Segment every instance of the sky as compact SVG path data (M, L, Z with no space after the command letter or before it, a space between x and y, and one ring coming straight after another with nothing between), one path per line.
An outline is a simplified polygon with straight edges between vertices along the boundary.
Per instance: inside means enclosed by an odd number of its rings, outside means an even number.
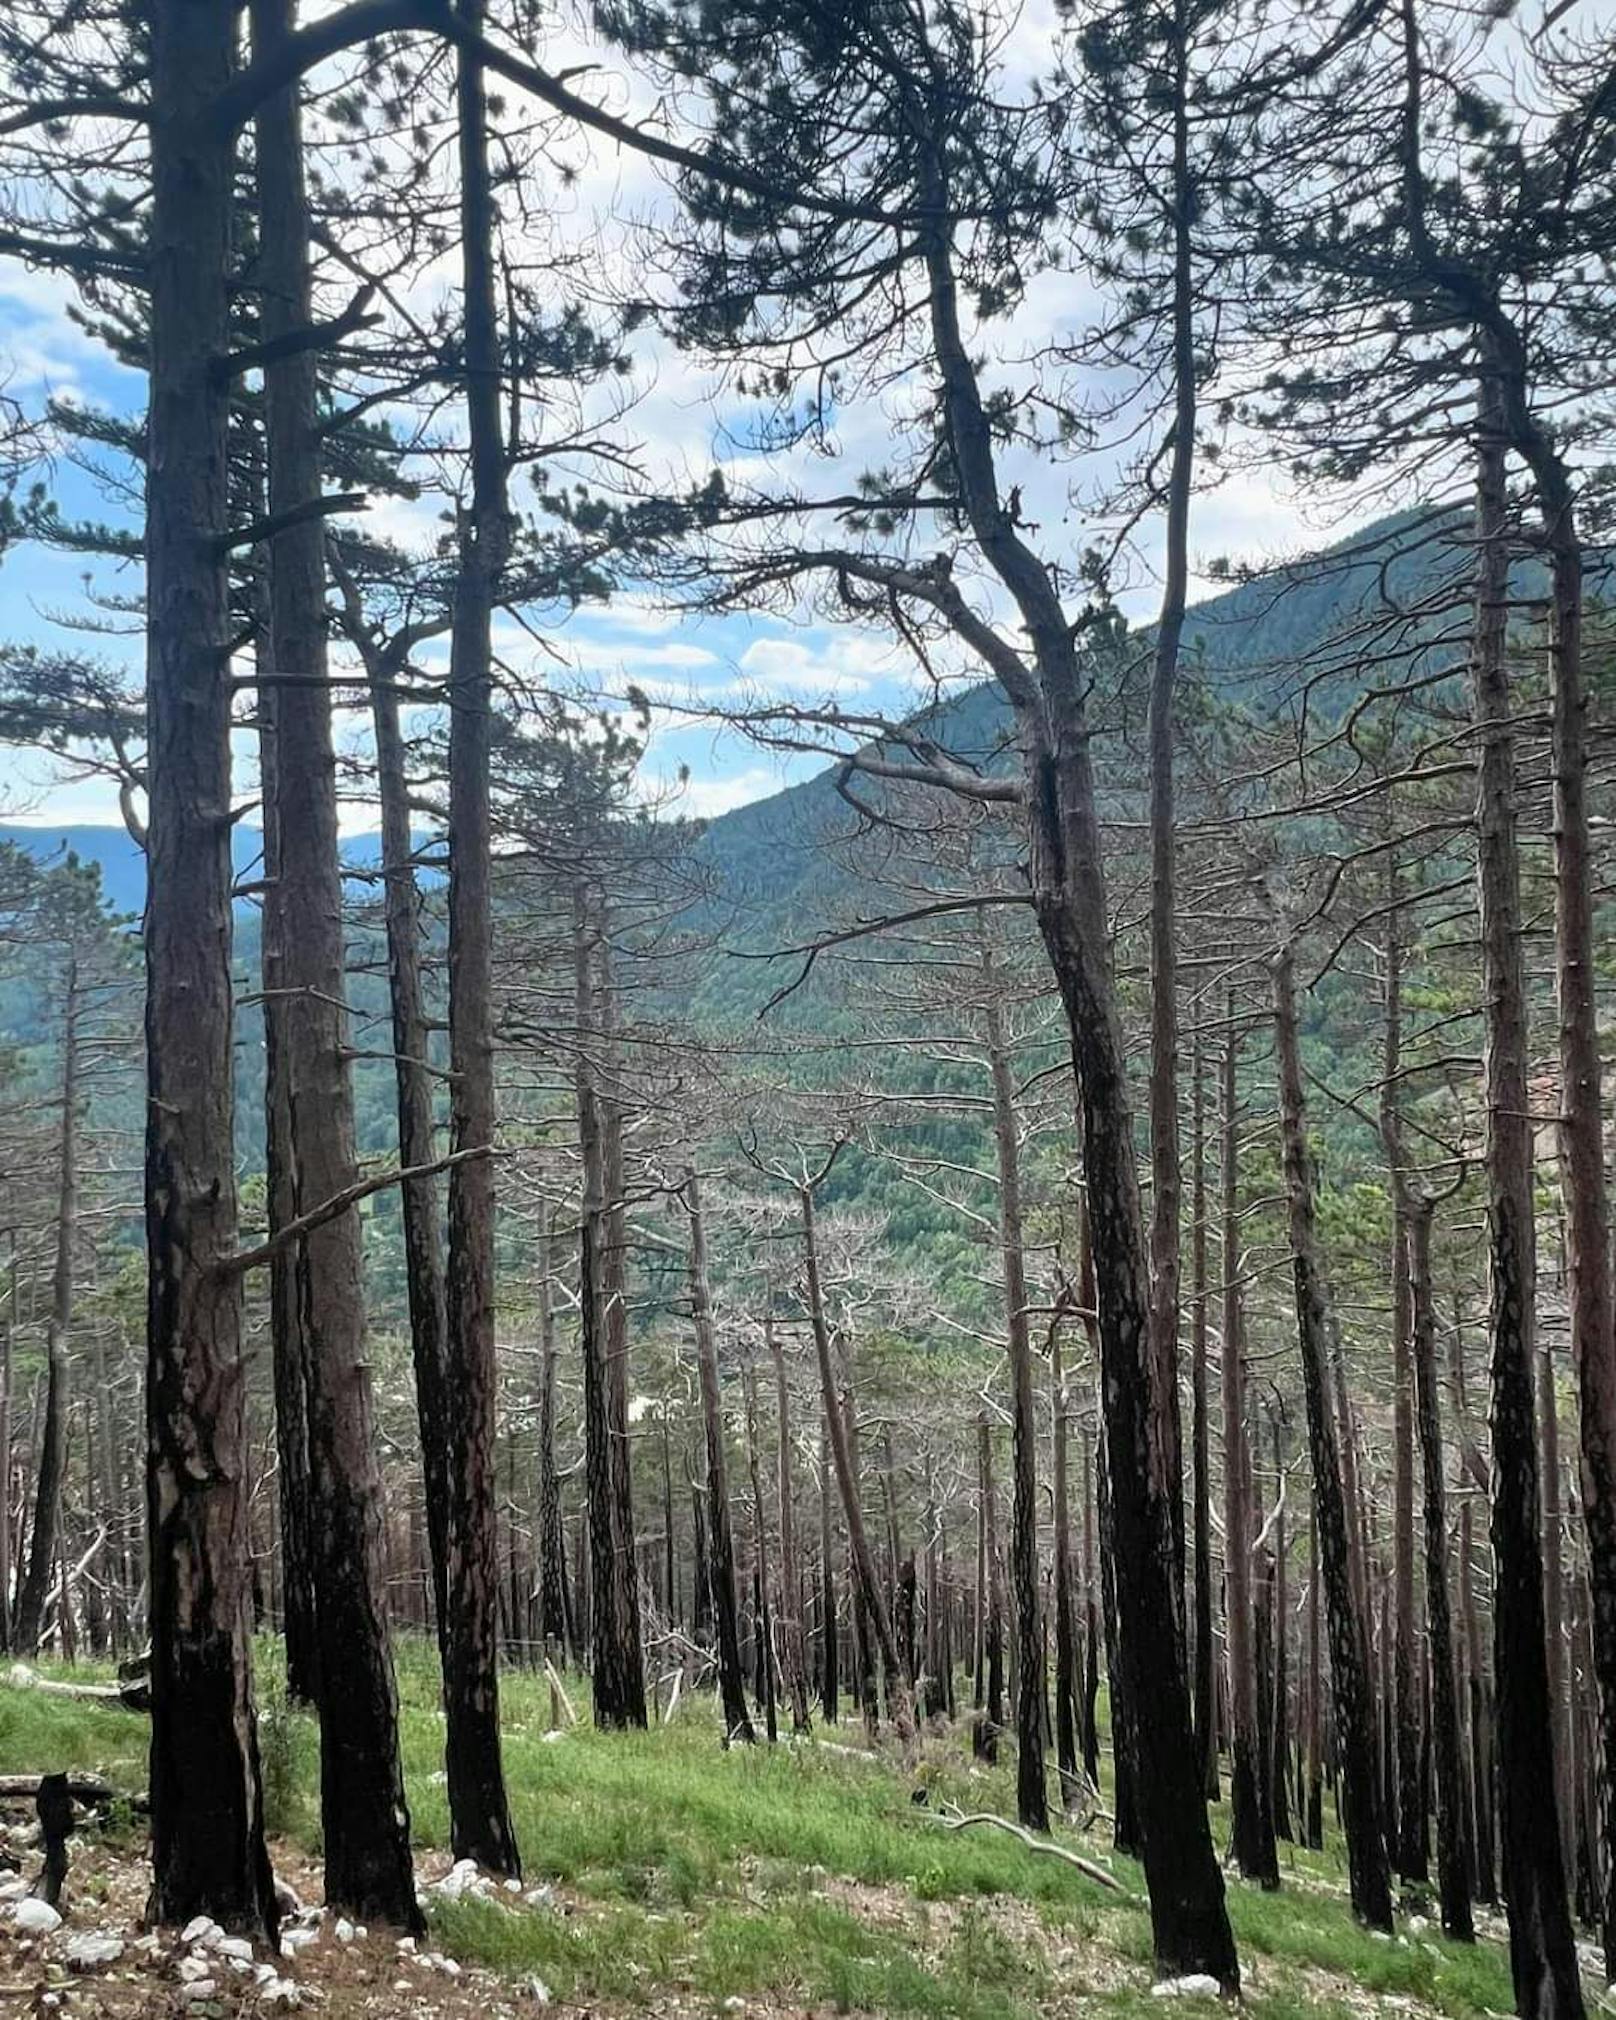
M537 643L516 621L501 619L495 647L516 674L598 695L613 707L631 686L657 703L643 784L647 794L689 816L711 816L769 794L818 767L813 758L778 759L722 725L718 712L735 699L788 698L898 715L920 698L911 661L878 631L828 624L806 609L787 616L697 616L665 606L647 590L577 613ZM48 396L128 414L145 403L141 376L122 369L67 314L73 291L65 281L0 260L0 387L31 411ZM634 292L649 255L645 231L670 212L660 170L602 140L565 136L554 150L576 174L546 187L555 242L582 255L594 289ZM700 364L643 330L634 340L629 409L621 424L653 468L675 482L701 476L716 461L743 479L754 463L733 398ZM0 641L64 644L137 669L143 646L136 627L90 639L63 626L88 608L87 592L136 593L139 578L109 564L19 544L0 557ZM1197 595L1212 591L1209 558L1280 559L1341 526L1304 523L1297 500L1273 473L1251 468L1233 472L1197 504L1192 529ZM76 775L41 753L0 752L0 818L51 826L118 820L115 795L105 780ZM1038 276L1010 326L989 337L989 376L1025 383L1032 355L1049 339L1082 331L1095 307L1081 276L1068 272ZM1074 557L1097 531L1088 505L1110 468L1103 457L1086 467L1034 459L1016 470L1045 552ZM837 414L838 466L806 466L809 486L845 486L855 471L882 463L904 391L889 387ZM1158 527L1142 526L1120 600L1132 618L1147 620L1155 603ZM60 460L46 474L65 511L118 517L84 472ZM390 501L376 508L373 522L407 538L428 535L441 502L413 507ZM1035 67L1048 46L1048 15L1035 5L1020 16L1011 62ZM636 85L616 71L591 81L615 110L635 110ZM412 283L418 308L449 284L447 272L427 270ZM240 789L253 790L251 738L240 738ZM362 750L366 733L357 717L338 723L341 741ZM373 811L357 801L343 815L350 831L372 825ZM442 646L421 655L428 668L446 657Z

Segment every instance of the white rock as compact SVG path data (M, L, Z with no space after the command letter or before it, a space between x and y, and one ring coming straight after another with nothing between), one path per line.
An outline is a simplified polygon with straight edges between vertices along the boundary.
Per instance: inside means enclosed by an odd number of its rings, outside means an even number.
M6 1873L0 1880L0 1903L12 1902L25 1896L28 1891L28 1881L19 1873Z
M522 1890L521 1881L515 1877L508 1877L503 1884L505 1891L512 1894L520 1894Z
M548 1986L540 1977L534 1976L528 1982L526 1988L527 1995L536 2003L542 2006L548 2005L551 2001L552 1995Z
M186 1945L205 1944L223 1934L219 1925L206 1915L199 1915L186 1924L181 1932L180 1941Z
M205 1946L215 1954L231 1960L251 1964L254 1954L252 1944L245 1938L227 1936L220 1934Z
M422 1960L428 1967L451 1979L459 1978L462 1968L458 1961L436 1952L425 1955Z
M315 1928L296 1928L283 1931L280 1941L280 1952L282 1957L289 1960L296 1957L300 1952L317 1942L319 1931Z
M188 2005L195 2005L203 2003L215 1997L217 1989L214 1979L210 1977L191 1980L181 1987L181 1999Z
M206 1958L194 1955L188 1955L179 1959L178 1972L182 1982L199 1982L211 1979L213 1967Z
M273 1977L261 1988L260 2003L267 2010L293 2010L302 2003L302 1989L292 1980L281 1977Z
M723 2000L723 2010L730 2012L740 2012L745 2010L745 2000L738 1995L730 1995Z
M74 1935L66 1945L65 1960L69 1968L76 1971L91 1971L105 1968L117 1962L122 1955L125 1947L123 1938L112 1932L82 1932Z
M353 1923L346 1918L340 1918L335 1922L334 1933L338 1942L344 1944L351 1944L356 1938L358 1931Z
M444 1899L457 1900L469 1894L485 1894L491 1891L490 1882L479 1871L474 1861L466 1859L456 1862L432 1890Z
M542 1884L527 1891L522 1897L525 1905L536 1908L553 1906L555 1899L554 1888L548 1884Z
M1217 1980L1208 1974L1196 1973L1159 1981L1152 1986L1152 1996L1159 1998L1178 1998L1219 1997L1221 1989Z
M417 1949L417 1939L412 1936L404 1936L397 1939L395 1946L399 1953L405 1955L414 1955Z
M42 1899L27 1897L15 1903L11 1910L11 1921L19 1933L48 1935L61 1926L62 1918L56 1909Z

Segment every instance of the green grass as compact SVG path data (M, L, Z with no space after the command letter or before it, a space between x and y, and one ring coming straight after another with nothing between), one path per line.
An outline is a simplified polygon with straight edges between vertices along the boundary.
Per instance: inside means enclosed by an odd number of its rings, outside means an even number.
M673 1991L722 2012L725 2000L764 1996L810 2008L917 2015L923 2020L1016 2020L1078 2010L1115 2020L1162 2020L1149 1994L1150 1933L1138 1868L1114 1859L1126 1901L996 1832L948 1832L933 1820L943 1803L1013 1814L1012 1764L980 1770L960 1737L928 1741L923 1767L869 1761L815 1745L722 1749L709 1705L687 1700L674 1724L642 1734L599 1734L587 1723L587 1687L570 1685L585 1722L551 1741L549 1686L526 1674L502 1679L506 1774L529 1884L555 1882L556 1905L536 1908L478 1899L433 1906L434 1940L462 1960L544 1980L559 1999L633 2007ZM1232 1916L1258 2020L1344 2020L1370 1994L1406 1999L1455 2020L1511 2010L1508 1964L1497 1945L1452 1946L1430 1930L1381 1941L1354 1924L1339 1893L1342 1866L1334 1844L1322 1854L1288 1853L1287 1886L1272 1896L1230 1883ZM145 1720L120 1710L0 1686L0 1771L89 1767L132 1789L145 1784ZM271 1828L318 1853L317 1731L285 1701L278 1648L260 1649L261 1742ZM441 1719L432 1651L414 1640L399 1647L402 1737L415 1836L424 1847L447 1846ZM1103 1828L1084 1849L1106 1856Z

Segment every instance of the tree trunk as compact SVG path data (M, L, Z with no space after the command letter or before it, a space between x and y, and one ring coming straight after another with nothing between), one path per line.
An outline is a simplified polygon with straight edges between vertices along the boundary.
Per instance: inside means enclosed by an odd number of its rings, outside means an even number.
M978 1418L978 1488L981 1512L980 1564L983 1582L981 1645L977 1694L978 1716L973 1737L973 1752L991 1766L998 1759L998 1737L1004 1726L1004 1647L1002 1590L996 1516L996 1493L993 1475L991 1429L985 1412Z
M1084 1659L1080 1722L1085 1773L1092 1787L1100 1788L1100 1764L1097 1713L1099 1671L1100 1621L1100 1592L1096 1553L1096 1484L1094 1474L1092 1442L1085 1433L1083 1465L1083 1568Z
M748 1463L752 1489L753 1509L756 1629L759 1642L758 1669L759 1691L764 1708L767 1739L772 1745L778 1738L776 1706L773 1613L768 1571L765 1502L757 1436L755 1385L750 1367L745 1372L745 1397Z
M1176 1392L1157 1360L1126 1055L1111 968L1111 933L1085 699L1087 680L1072 624L1041 560L1024 542L1000 499L992 426L961 327L952 249L942 229L929 226L921 237L930 290L928 307L945 425L966 515L981 551L1015 601L1032 656L1031 663L994 633L991 660L1015 709L1026 790L1029 885L1033 906L1065 1011L1083 1122L1085 1174L1096 1266L1109 1491L1119 1607L1119 1651L1137 1758L1152 1765L1136 1789L1157 1967L1165 1977L1205 1971L1233 1994L1240 1972L1206 1809L1193 1728L1182 1631L1182 1484L1176 1430ZM946 200L944 165L932 158L924 169L928 196Z
M683 1189L689 1229L688 1271L705 1439L710 1573L715 1619L721 1701L726 1739L752 1743L755 1737L747 1708L739 1639L739 1618L721 1396L698 1176L694 1165L686 1165Z
M1492 1543L1494 1556L1494 1662L1497 1692L1499 1821L1517 2011L1524 2020L1563 2020L1582 2011L1558 1825L1545 1633L1537 1441L1534 1403L1535 1243L1527 1022L1514 804L1515 782L1506 651L1508 596L1507 507L1497 385L1481 382L1477 494L1478 573L1472 659L1473 712L1481 740L1477 794L1478 901L1481 920L1491 1306Z
M277 1467L281 1609L288 1696L295 1702L312 1707L317 1703L319 1678L312 1498L309 1475L307 1349L298 1294L299 1261L296 1243L280 1249L271 1259L269 1298ZM255 569L255 589L259 600L257 650L261 678L257 704L263 825L263 864L266 887L261 918L260 970L263 990L265 1149L268 1230L273 1233L295 1217L291 1095L286 1030L289 1002L283 977L285 936L278 819L277 690L273 678L274 646L268 563Z
M61 1508L66 1467L69 1375L67 1354L74 1300L74 1256L78 1209L78 1112L80 1096L80 1027L82 995L77 956L69 951L63 984L62 1041L57 1176L57 1214L51 1302L46 1329L47 1377L34 1514L27 1567L16 1605L14 1645L20 1654L33 1654L39 1643L47 1597L57 1569Z
M153 0L149 8L151 121L150 344L146 526L148 779L146 1224L149 1266L146 1416L152 1685L151 1805L155 1918L183 1922L202 1912L264 1940L273 1937L277 1916L265 1840L253 1694L240 1274L216 1266L236 1248L231 973L230 617L226 563L228 388L219 368L230 347L228 306L235 146L213 103L233 74L235 13L197 0Z
M1415 1199L1407 1220L1412 1314L1412 1354L1422 1468L1426 1614L1431 1675L1432 1736L1435 1768L1438 1872L1441 1925L1452 1940L1469 1941L1474 1939L1465 1835L1460 1721L1448 1583L1448 1545L1444 1465L1436 1368L1436 1318L1431 1275L1431 1229L1434 1209L1428 1200Z
M1210 1502L1210 1434L1208 1384L1208 1265L1204 1066L1199 1033L1193 1048L1192 1227L1192 1311L1191 1316L1194 1683L1193 1700L1195 1727L1206 1795L1209 1801L1219 1798L1218 1741Z
M559 1472L555 1447L557 1356L553 1302L554 1254L550 1209L542 1207L539 1234L540 1281L539 1290L539 1318L541 1369L539 1436L539 1556L540 1632L546 1642L565 1652L575 1646L568 1587ZM668 1524L671 1533L671 1503Z
M1390 1881L1377 1775L1374 1712L1363 1618L1353 1580L1348 1510L1342 1481L1339 1427L1331 1403L1328 1366L1333 1327L1329 1293L1316 1236L1312 1158L1307 1141L1291 949L1286 943L1273 962L1276 1052L1280 1086L1281 1122L1298 1328L1313 1471L1331 1660L1331 1676L1352 1904L1356 1915L1370 1926L1389 1930L1392 1924Z
M609 1311L613 1287L607 1252L611 1243L606 1124L600 1092L601 1064L589 1051L601 1039L604 1020L597 979L599 925L582 884L574 893L574 938L579 1042L577 1096L583 1187L581 1208L580 1319L584 1382L585 1473L590 1565L590 1603L593 1707L596 1724L610 1728L645 1724L645 1708L637 1639L623 1615L617 1557L626 1547L612 1456L614 1421L611 1373L612 1334ZM709 1596L705 1577L698 1586L703 1601Z
M1019 1655L1016 1695L1017 1745L1017 1815L1024 1828L1047 1832L1049 1825L1044 1748L1043 1628L1037 1533L1037 1431L1024 1252L1018 1128L1013 1079L1002 1009L1003 978L993 960L983 926L982 959L985 988L984 1012L992 1087L996 1154L999 1178L999 1222L1012 1402L1011 1580L1014 1594Z
M595 949L599 972L599 1028L603 1060L598 1084L605 1209L601 1276L604 1298L607 1446L615 1548L611 1569L625 1722L641 1728L647 1725L628 1399L628 1352L627 1247L622 1107L617 1090L617 996L608 915L603 897Z
M293 1284L305 1375L317 1689L321 1728L321 1809L327 1900L361 1917L424 1929L415 1896L386 1603L381 1481L374 1445L359 1215L350 1208L293 1245ZM345 961L335 768L327 662L323 534L318 518L306 518L276 534L269 547L274 736L277 968L280 988L279 1063L284 1089L285 1206L300 1216L350 1187L358 1174L345 1000ZM268 99L257 115L260 336L267 343L283 342L313 321L298 86ZM275 519L319 497L321 480L315 353L304 348L273 360L264 371L269 514ZM280 49L294 30L293 0L252 0L254 57Z
M1244 1327L1239 1282L1241 1263L1238 1174L1238 1053L1232 998L1228 1006L1229 1036L1225 1046L1222 1071L1223 1270L1221 1383L1223 1412L1224 1576L1231 1766L1231 1851L1243 1876L1270 1890L1278 1887L1279 1875L1267 1776L1262 1771L1255 1641L1255 1599L1252 1580L1252 1470L1247 1416Z
M1413 1491L1414 1406L1412 1365L1409 1227L1410 1189L1400 1112L1402 973L1403 957L1399 867L1395 848L1387 858L1387 914L1385 956L1385 1021L1379 1125L1390 1178L1393 1383L1393 1588L1394 1656L1391 1713L1394 1720L1396 1804L1395 1867L1403 1880L1422 1886L1428 1875L1421 1751L1421 1699L1416 1653Z
M847 1528L852 1569L866 1617L884 1663L894 1704L893 1721L903 1739L913 1733L909 1681L902 1668L889 1613L880 1585L866 1531L847 1423L837 1395L830 1330L821 1284L813 1187L807 1183L797 1186L810 1323L815 1344L829 1444Z
M1050 1336L1050 1374L1053 1435L1052 1470L1054 1533L1055 1668L1055 1737L1063 1810L1074 1808L1081 1786L1078 1750L1079 1645L1073 1589L1072 1546L1068 1472L1069 1466L1070 1400L1064 1371L1061 1329L1057 1322Z
M487 108L480 62L462 49L456 75L466 405L471 468L471 510L462 516L451 631L449 757L448 1007L453 1151L491 1152L495 1127L493 1036L490 757L493 705L491 626L509 540L494 283L495 212L488 159ZM448 1454L444 1659L448 1794L453 1855L514 1877L521 1865L506 1796L500 1747L498 1673L499 1571L495 1477L494 1169L490 1154L463 1157L449 1173L445 1286L445 1413ZM482 0L463 0L461 11L473 28L481 26Z
M1293 1841L1287 1785L1290 1751L1290 1722L1288 1708L1289 1664L1288 1538L1285 1513L1284 1435L1281 1417L1277 1410L1273 1416L1272 1431L1277 1501L1274 1519L1273 1734L1270 1750L1271 1770L1271 1811L1276 1838Z
M775 1382L777 1419L776 1471L777 1520L779 1525L781 1598L777 1609L785 1690L791 1701L793 1731L800 1735L810 1728L796 1533L796 1520L791 1458L791 1406L783 1350L774 1325L772 1300L764 1315L765 1344L770 1355Z
M832 1461L830 1451L829 1408L830 1389L823 1389L825 1406L819 1442L821 1626L821 1710L826 1724L838 1723L838 1633L832 1505Z

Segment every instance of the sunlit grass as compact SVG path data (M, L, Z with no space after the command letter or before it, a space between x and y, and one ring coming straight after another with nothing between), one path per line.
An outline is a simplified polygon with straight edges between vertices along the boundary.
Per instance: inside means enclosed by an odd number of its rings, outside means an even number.
M807 2007L918 2015L930 2020L1024 2020L1059 2009L1137 2020L1163 2010L1149 1998L1150 1932L1139 1869L1109 1853L1107 1827L1097 1823L1081 1848L1111 1864L1125 1898L993 1831L948 1831L937 1821L944 1804L1013 1814L1012 1750L990 1771L972 1760L964 1732L928 1737L919 1760L864 1756L856 1723L815 1743L725 1749L709 1702L687 1696L674 1722L643 1733L601 1734L589 1724L587 1681L566 1679L582 1722L554 1736L550 1684L528 1671L501 1678L507 1781L528 1884L556 1883L552 1906L472 1899L433 1906L434 1940L465 1961L544 1981L559 1999L638 2005L671 1991L711 2004L764 1995ZM1284 1848L1287 1886L1272 1896L1230 1882L1231 1911L1257 2020L1338 2020L1367 1994L1408 2000L1457 2020L1510 2010L1508 1963L1497 1945L1452 1946L1427 1929L1384 1940L1356 1926L1346 1908L1337 1838L1320 1854ZM121 1709L0 1686L0 1771L91 1768L132 1791L145 1783L146 1720ZM260 1731L269 1814L276 1833L318 1853L318 1733L310 1716L286 1704L278 1647L259 1648ZM412 1637L398 1649L402 1741L415 1840L424 1848L446 1849L448 1830L435 1651Z

